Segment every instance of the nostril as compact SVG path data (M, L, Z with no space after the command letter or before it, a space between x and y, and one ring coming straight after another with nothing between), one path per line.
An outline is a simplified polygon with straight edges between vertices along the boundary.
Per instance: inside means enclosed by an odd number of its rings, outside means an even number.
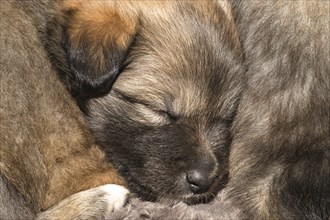
M207 191L213 183L214 179L212 178L208 178L208 176L207 174L197 170L193 170L193 171L187 173L187 174L186 178L189 185L189 189L194 193L202 193Z

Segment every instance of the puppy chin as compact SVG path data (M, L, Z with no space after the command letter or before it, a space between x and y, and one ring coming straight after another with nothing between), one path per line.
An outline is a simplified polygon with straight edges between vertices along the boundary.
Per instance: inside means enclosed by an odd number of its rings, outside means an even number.
M188 189L186 193L181 193L181 194L177 192L173 193L166 193L162 194L165 196L158 196L158 200L157 201L163 204L169 205L172 206L178 203L182 202L187 204L188 205L192 205L203 204L211 202L225 186L227 182L227 178L221 177L223 178L218 177L214 183L207 192L201 193L195 193L197 194L188 191Z
M169 195L162 197L160 197L157 201L163 204L171 206L182 202L187 204L188 205L195 205L199 204L208 203L212 201L216 196L218 192L216 191L214 192L208 192L200 194L191 194L193 193L183 195L179 195L173 196Z

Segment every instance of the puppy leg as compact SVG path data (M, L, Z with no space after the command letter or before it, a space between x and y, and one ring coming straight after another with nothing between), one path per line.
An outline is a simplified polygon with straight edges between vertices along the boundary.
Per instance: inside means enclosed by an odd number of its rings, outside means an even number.
M78 219L103 218L108 215L115 210L120 208L125 205L128 198L129 192L125 187L119 185L111 184L104 185L74 194L48 210L39 214L37 220L57 220L74 219Z

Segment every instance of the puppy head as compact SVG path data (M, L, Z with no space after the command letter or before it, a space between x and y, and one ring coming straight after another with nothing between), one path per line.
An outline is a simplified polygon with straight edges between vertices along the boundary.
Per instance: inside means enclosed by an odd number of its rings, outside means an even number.
M230 127L240 94L241 56L238 40L232 25L221 8L213 2L193 2L175 1L147 2L109 1L101 3L94 1L82 6L83 1L74 6L76 11L70 13L69 24L64 28L68 40L65 46L70 66L67 74L73 75L76 95L86 97L82 104L86 112L89 125L99 143L107 153L109 160L119 171L132 189L145 199L169 202L184 201L188 203L208 202L224 184L227 174L227 161L230 138Z

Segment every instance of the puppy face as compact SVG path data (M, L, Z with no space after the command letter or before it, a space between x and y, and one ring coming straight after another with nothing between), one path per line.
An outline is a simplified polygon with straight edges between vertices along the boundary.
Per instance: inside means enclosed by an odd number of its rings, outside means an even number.
M121 29L122 33L112 33L110 26L104 39L100 33L92 40L82 32L78 37L70 37L78 32L67 31L68 37L69 65L75 77L74 86L69 81L69 86L85 111L89 125L99 143L107 153L109 160L126 179L131 189L145 199L169 202L182 201L189 203L208 202L226 181L228 149L230 141L230 127L240 94L241 76L241 53L235 30L223 10L215 2L162 2L158 3L141 3L117 2L117 5L106 5L112 13L117 14L111 18L122 20L118 23L123 24L122 13L131 20ZM101 56L88 62L78 63L101 49ZM79 40L86 37L83 51L79 49ZM101 21L109 18L108 12ZM87 69L87 73L82 73L81 68ZM79 79L85 79L84 83L78 83ZM86 83L91 89L86 90ZM108 24L113 25L114 19Z

